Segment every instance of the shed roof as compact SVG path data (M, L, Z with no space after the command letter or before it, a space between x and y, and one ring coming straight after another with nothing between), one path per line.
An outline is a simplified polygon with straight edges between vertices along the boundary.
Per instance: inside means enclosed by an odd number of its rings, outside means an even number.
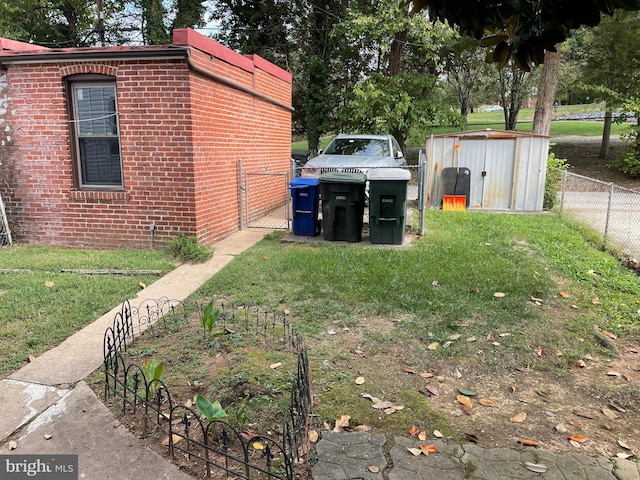
M549 135L536 134L528 132L522 132L518 131L506 130L482 129L484 130L475 130L455 132L433 135L431 136L434 138L465 137L471 137L475 139L485 138L488 139L505 139L527 137L551 138Z

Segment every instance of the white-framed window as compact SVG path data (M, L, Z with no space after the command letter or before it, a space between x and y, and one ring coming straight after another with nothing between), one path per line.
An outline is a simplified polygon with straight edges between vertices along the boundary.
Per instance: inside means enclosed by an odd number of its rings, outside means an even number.
M123 189L122 165L120 151L120 144L116 88L115 80L89 80L85 79L75 81L69 81L68 86L70 105L70 118L71 134L74 144L73 150L78 187L86 188Z

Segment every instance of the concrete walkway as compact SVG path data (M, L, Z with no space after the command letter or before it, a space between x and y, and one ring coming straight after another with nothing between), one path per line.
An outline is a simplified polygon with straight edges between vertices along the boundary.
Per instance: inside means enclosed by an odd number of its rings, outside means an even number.
M105 329L112 324L114 315L122 309L119 305L59 345L0 382L0 447L2 455L47 455L78 454L78 479L112 480L188 480L192 478L148 449L119 422L96 396L83 380L102 365L102 345ZM574 455L556 455L529 449L483 449L474 444L450 445L436 440L438 454L415 457L406 449L423 443L411 438L397 437L393 439L369 433L337 433L325 431L316 446L317 461L312 471L312 480L454 480L466 478L488 480L544 478L548 480L640 480L640 470L636 462ZM135 308L146 299L166 297L183 301L235 257L262 239L267 230L246 230L235 234L216 244L213 258L202 264L180 266L145 289L129 303ZM531 472L525 468L525 462L546 464L547 472L543 474ZM10 450L9 445L14 442L15 449ZM0 480L4 478L0 464Z

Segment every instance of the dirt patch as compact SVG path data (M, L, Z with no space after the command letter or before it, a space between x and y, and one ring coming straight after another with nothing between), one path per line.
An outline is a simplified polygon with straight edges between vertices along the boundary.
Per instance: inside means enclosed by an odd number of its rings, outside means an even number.
M569 171L584 176L596 179L607 183L612 182L624 188L640 191L640 179L631 177L612 166L615 160L623 155L624 143L617 137L611 137L610 151L604 160L599 158L601 139L597 137L589 137L571 136L553 138L551 142L556 144L550 149L558 158L566 159L570 166Z

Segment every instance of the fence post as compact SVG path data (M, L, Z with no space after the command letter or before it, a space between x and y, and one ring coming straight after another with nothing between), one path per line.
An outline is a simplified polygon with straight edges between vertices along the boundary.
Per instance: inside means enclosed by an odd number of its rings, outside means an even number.
M238 175L239 197L239 219L240 223L239 228L241 231L244 230L244 194L245 188L243 184L243 175L242 160L238 158Z
M606 218L604 233L603 238L603 249L606 249L607 245L608 230L610 218L612 201L615 185L612 181L609 184L609 191Z
M418 178L418 205L420 226L419 229L420 236L424 236L425 222L425 195L426 183L425 179L426 167L426 163L424 154L421 149L419 153Z
M562 170L561 183L561 189L560 210L561 215L563 212L565 191L567 178L568 175L566 170Z

